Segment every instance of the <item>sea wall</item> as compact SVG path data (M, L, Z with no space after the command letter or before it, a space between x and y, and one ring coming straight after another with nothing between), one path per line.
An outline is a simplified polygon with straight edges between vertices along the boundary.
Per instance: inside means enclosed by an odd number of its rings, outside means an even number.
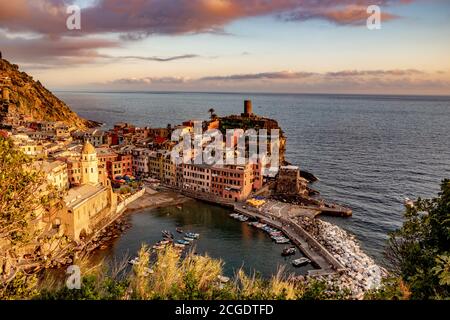
M302 238L306 240L311 247L322 256L323 256L332 267L334 271L340 272L346 269L345 268L344 265L333 256L325 247L310 234L298 224L292 221L284 221L284 224L289 226L293 228Z
M120 214L124 212L129 204L135 201L145 194L146 190L145 188L144 188L139 191L135 193L121 202L117 204L116 214Z

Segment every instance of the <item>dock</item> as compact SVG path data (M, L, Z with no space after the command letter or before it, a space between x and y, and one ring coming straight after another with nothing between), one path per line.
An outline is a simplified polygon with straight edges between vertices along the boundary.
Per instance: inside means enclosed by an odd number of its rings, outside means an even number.
M305 230L299 225L292 220L281 217L267 216L261 212L257 212L244 207L240 204L235 204L234 208L236 212L254 218L259 219L261 222L278 229L284 233L301 251L313 264L317 269L308 271L308 275L325 275L343 271L346 268L339 262L316 240Z

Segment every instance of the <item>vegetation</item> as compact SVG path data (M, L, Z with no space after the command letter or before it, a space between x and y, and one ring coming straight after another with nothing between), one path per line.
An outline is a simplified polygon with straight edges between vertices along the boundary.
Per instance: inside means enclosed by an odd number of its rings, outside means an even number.
M29 280L23 271L23 267L34 262L33 257L23 259L26 248L37 247L41 230L35 229L35 222L39 215L50 214L53 210L57 210L60 194L47 186L45 176L40 172L30 169L31 160L19 150L13 147L12 140L0 138L0 299L6 297L27 297L30 285L36 281L32 276Z
M170 247L158 253L153 262L150 261L151 254L147 247L143 246L139 253L139 261L130 272L125 272L126 262L115 268L115 272L96 268L94 272L89 273L83 272L82 286L80 290L68 290L62 282L57 287L53 284L47 289L41 289L40 294L34 297L38 299L114 299L127 300L131 299L148 300L158 299L171 300L193 300L254 299L272 300L277 299L342 299L348 297L346 293L327 289L325 283L312 281L309 285L296 282L293 278L283 276L282 269L270 279L266 280L256 275L248 276L243 270L239 270L234 278L224 283L223 268L223 263L207 256L201 256L190 253L185 258L181 258L176 250Z
M59 99L43 86L39 81L35 81L31 76L24 72L20 71L18 66L10 63L4 59L0 59L0 77L9 77L11 81L10 87L11 91L10 98L12 103L16 104L17 112L21 114L32 114L35 120L56 121L61 121L69 125L82 129L88 127L94 127L100 125L98 123L80 118L77 114L72 111L69 106Z
M450 180L444 180L441 185L441 191L435 199L418 199L414 205L407 207L405 214L405 221L402 227L390 236L387 256L391 266L393 278L386 280L383 288L369 294L367 298L378 299L450 299Z
M213 120L217 118L217 114L216 114L214 109L212 108L211 107L208 111L208 112L210 115L210 119Z

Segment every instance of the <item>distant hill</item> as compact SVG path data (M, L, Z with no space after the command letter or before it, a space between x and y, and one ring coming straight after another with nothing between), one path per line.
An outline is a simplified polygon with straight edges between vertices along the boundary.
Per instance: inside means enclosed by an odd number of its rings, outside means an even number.
M48 90L38 81L36 81L26 73L20 71L18 65L11 63L4 59L0 59L0 78L7 77L11 78L10 95L10 99L11 103L15 104L19 113L33 116L34 120L53 121L61 121L69 125L75 126L81 129L85 128L98 126L99 124L93 121L87 120L80 117L67 105Z

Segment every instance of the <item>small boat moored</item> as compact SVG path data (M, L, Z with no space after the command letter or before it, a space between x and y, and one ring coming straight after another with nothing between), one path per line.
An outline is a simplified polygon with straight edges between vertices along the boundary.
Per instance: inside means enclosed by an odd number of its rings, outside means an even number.
M277 244L285 244L290 242L290 240L289 239L282 236L278 237L275 237L273 238Z
M173 239L174 237L172 233L169 231L166 230L162 231L163 236L170 239Z
M296 251L296 248L294 246L290 247L284 248L281 255L284 256L288 256L295 255Z
M200 236L200 234L191 232L187 232L186 231L185 236L192 239L198 239Z
M311 262L308 258L302 257L303 258L296 259L292 261L292 265L295 267L298 267L309 264Z
M138 264L139 262L139 258L137 257L134 258L128 261L129 264L134 265Z

